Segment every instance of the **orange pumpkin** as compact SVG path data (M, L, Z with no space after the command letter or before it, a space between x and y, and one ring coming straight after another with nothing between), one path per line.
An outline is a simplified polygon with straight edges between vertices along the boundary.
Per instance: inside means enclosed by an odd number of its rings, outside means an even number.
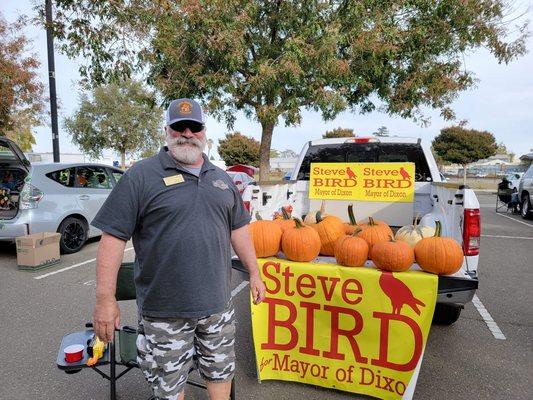
M345 231L346 235L352 235L357 228L359 227L355 219L354 213L353 210L353 204L349 204L348 209L348 214L350 222L348 223L344 223Z
M282 232L281 228L274 221L262 220L259 214L256 212L256 221L250 223L249 227L257 258L258 257L266 257L275 256L279 251L281 242Z
M390 241L384 241L376 243L372 248L371 253L372 260L376 267L382 270L396 272L407 271L412 265L414 263L415 257L413 248L407 243L402 241L396 241L391 234Z
M281 243L282 251L288 259L294 261L307 262L316 258L319 254L321 245L320 238L317 232L312 228L303 224L300 219L294 218L295 227L286 229L283 233Z
M369 248L367 242L356 235L361 231L361 228L357 228L352 235L344 235L338 238L335 244L335 248L334 253L337 263L344 266L355 267L363 266L368 257Z
M369 254L372 255L372 249L373 245L379 242L388 241L389 237L393 235L393 233L389 226L383 222L377 222L371 217L369 217L369 223L361 225L362 231L357 235L367 241L369 248Z
M328 256L334 256L335 243L339 237L344 235L344 226L342 220L335 216L330 216L322 217L321 213L317 211L316 217L317 223L310 226L316 230L319 235L321 242L320 254Z
M295 225L295 223L285 208L286 207L281 207L282 214L282 218L279 218L279 216L276 216L274 222L281 228L282 232L289 228L293 228Z
M462 248L453 238L441 237L441 223L437 219L436 223L435 236L424 238L417 242L415 249L415 254L416 260L422 269L427 272L440 275L446 275L455 273L460 269L463 263L464 256Z

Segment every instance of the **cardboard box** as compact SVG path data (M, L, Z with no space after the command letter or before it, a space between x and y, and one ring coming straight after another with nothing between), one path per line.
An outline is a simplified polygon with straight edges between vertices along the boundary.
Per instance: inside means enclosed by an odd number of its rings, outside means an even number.
M17 262L19 269L28 270L38 270L60 262L60 253L59 246L60 234L53 232L44 232L18 237L16 238L17 258Z

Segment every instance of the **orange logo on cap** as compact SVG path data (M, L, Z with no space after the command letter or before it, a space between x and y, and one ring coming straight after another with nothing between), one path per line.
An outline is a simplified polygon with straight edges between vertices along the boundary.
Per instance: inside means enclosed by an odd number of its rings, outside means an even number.
M192 112L192 104L188 102L184 101L180 103L178 105L180 113L185 114L191 114Z

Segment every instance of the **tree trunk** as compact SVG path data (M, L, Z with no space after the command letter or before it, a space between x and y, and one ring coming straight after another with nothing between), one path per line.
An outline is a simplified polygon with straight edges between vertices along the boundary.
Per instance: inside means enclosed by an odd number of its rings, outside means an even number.
M259 180L264 181L269 180L270 164L269 162L270 158L270 151L272 138L273 134L274 124L267 122L261 122L262 130L261 142L260 147L260 163Z
M123 150L121 153L121 167L124 171L126 167L125 164L125 153Z
M465 165L467 164L463 165L463 185L466 185L467 169L467 165Z

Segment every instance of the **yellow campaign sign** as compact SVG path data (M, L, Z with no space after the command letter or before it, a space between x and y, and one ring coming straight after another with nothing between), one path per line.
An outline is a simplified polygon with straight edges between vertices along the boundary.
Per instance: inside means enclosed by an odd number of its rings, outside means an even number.
M351 268L331 264L299 263L275 258L259 259L260 272L267 288L266 300L258 305L251 304L254 345L259 379L294 381L387 399L401 399L410 383L414 371L423 353L430 327L435 306L437 291L437 276L419 271L391 273L365 267Z
M414 202L414 182L415 168L414 163L394 162L387 163L311 163L310 170L309 198L316 199L349 200L392 202Z

